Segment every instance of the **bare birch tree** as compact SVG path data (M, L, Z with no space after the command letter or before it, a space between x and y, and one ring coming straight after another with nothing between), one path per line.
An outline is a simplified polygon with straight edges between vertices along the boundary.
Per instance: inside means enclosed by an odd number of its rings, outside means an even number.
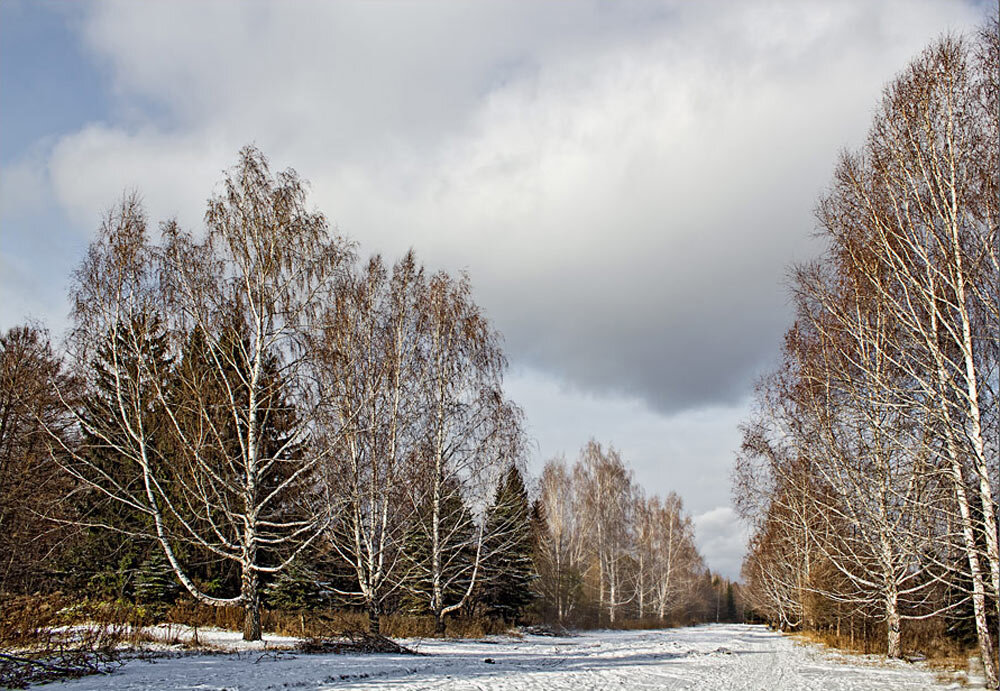
M409 463L422 441L416 384L424 366L419 338L426 281L412 253L408 253L393 269L390 277L380 257L373 257L362 271L347 277L327 317L323 340L315 346L322 354L324 364L320 372L328 438L336 444L323 466L325 508L339 517L328 530L332 549L356 574L358 591L344 594L358 597L368 610L371 632L379 632L379 618L385 599L398 590L403 581L402 537L413 515L404 483L409 480Z
M585 519L578 511L579 504L573 479L564 459L552 459L545 465L539 483L539 500L544 511L545 530L540 548L540 585L543 600L553 607L557 623L564 627L580 604L582 574L585 569L585 544L582 525Z
M412 456L413 466L409 487L414 519L410 540L421 547L410 554L410 592L425 603L435 619L437 632L443 634L446 616L462 607L469 599L480 576L484 553L485 513L500 474L513 463L520 462L524 444L520 409L503 397L502 377L506 362L499 344L499 336L472 298L468 277L455 279L440 271L429 279L421 308L419 339L423 365L417 376L421 414L421 443Z
M744 572L754 581L747 593L758 605L787 610L793 574L802 574L808 591L851 603L868 616L876 601L887 624L889 654L900 655L900 620L910 616L933 616L954 604L943 599L937 585L966 581L988 684L998 686L996 650L989 622L1000 605L1000 562L997 515L997 454L998 284L998 150L997 75L1000 71L996 21L973 42L948 36L935 42L886 88L866 143L857 154L844 154L818 212L821 231L830 245L817 267L798 272L800 320L787 336L783 366L759 393L760 411L747 430L733 490L745 515L754 518L757 533ZM803 568L797 568L794 542L802 541ZM828 578L832 568L838 582L821 585L819 571ZM823 564L814 577L808 565L819 558ZM959 546L965 566L950 558Z
M581 452L581 458L574 471L578 485L592 553L596 562L598 585L598 603L601 611L606 611L610 625L615 626L621 606L631 601L635 592L628 592L626 586L628 574L627 561L631 554L632 540L632 510L634 506L634 489L631 472L624 464L618 451L611 447L606 452L598 442L591 440Z
M695 580L704 570L704 564L695 544L693 524L689 516L684 515L682 500L676 494L671 493L664 499L655 496L650 502L650 517L652 524L649 557L651 567L650 582L657 617L662 621L677 613L684 607L690 604L693 596Z
M695 543L693 525L677 495L644 497L619 451L592 440L582 448L575 464L569 469L564 459L553 459L546 464L539 483L539 502L546 523L538 558L542 602L558 623L596 619L614 626L629 618L685 619L693 615L700 598L701 585L707 571Z
M995 608L1000 590L1000 553L996 506L997 447L987 428L996 419L988 411L996 405L997 282L1000 272L997 257L996 115L985 96L1000 67L995 52L984 50L985 60L978 63L968 42L949 36L929 47L887 90L862 154L845 155L836 173L833 190L820 206L820 219L825 231L860 271L867 269L869 286L895 318L900 335L909 345L898 364L917 384L924 415L934 419L948 461L966 549L979 640L989 685L998 686L996 652L987 623L987 606ZM977 534L984 537L983 549L977 543Z
M801 384L796 391L805 444L816 458L813 467L827 491L813 494L830 529L819 534L833 539L818 541L817 546L851 589L826 595L860 608L869 602L884 612L889 656L901 657L900 623L903 618L934 616L942 607L926 604L942 577L933 557L937 545L952 538L937 531L947 510L933 451L924 443L927 435L910 400L911 380L892 363L900 359L891 315L844 271L834 283L817 268L802 268L797 274L800 321L785 341L791 357L795 358Z
M112 450L127 471L122 482L94 462L87 449L65 449L74 459L67 466L76 477L145 516L181 584L200 602L215 606L238 605L245 609L244 639L260 639L260 576L279 572L323 531L329 516L300 511L297 494L309 488L323 452L313 447L318 403L308 343L320 307L333 299L333 278L345 256L345 244L330 237L325 217L307 209L304 185L291 169L273 176L263 155L251 146L241 151L239 164L227 173L221 193L208 201L205 238L197 239L170 222L162 227L162 244L151 244L138 197L130 196L106 219L75 278L72 352L79 368L84 371L103 348L108 394L101 416L76 414L90 445ZM211 596L190 577L181 544L237 564L241 574L240 592L228 597ZM183 367L184 347L192 338L201 339L200 367Z

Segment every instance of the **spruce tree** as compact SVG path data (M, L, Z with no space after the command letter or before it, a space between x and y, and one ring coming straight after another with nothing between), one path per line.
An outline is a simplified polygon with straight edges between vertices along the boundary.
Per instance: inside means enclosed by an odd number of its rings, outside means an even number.
M139 314L130 316L132 327L124 327L106 335L103 343L97 348L83 377L86 388L78 414L84 422L81 431L87 462L104 476L114 488L131 488L140 482L139 472L121 454L135 442L110 423L117 405L141 408L142 424L150 431L151 444L161 450L168 445L167 423L161 410L149 402L155 398L148 393L154 387L166 387L172 364L160 319L154 315ZM148 516L128 504L113 500L106 494L84 483L72 496L71 501L82 529L72 547L64 556L62 571L67 574L65 583L72 589L103 597L128 599L133 597L137 570L155 546ZM130 384L123 389L130 395L118 400L115 392L114 369ZM120 343L128 332L145 334L144 341L129 348Z
M530 505L522 475L514 464L501 478L486 520L484 551L487 557L484 563L483 583L480 600L488 614L501 617L508 622L517 622L524 610L537 597L532 588L538 577L533 558L535 542Z
M734 586L732 582L727 583L725 610L724 619L728 622L737 622L737 613L734 594Z
M137 602L147 606L154 614L161 615L176 598L180 590L180 586L166 557L159 545L152 545L147 556L136 571L134 582L134 595Z
M441 503L439 533L441 544L439 552L442 560L440 578L442 593L441 609L460 601L468 588L472 570L471 566L475 560L476 530L472 514L465 502L457 485L446 481ZM438 618L438 631L442 630L443 621L432 608L433 594L432 506L431 499L429 495L414 516L414 520L404 539L404 551L409 565L405 579L406 594L403 605L412 612L420 614L433 614Z
M324 598L316 576L308 566L302 563L295 563L282 571L264 588L264 599L266 606L275 609L290 611L300 611L314 609L322 603Z
M245 483L245 469L233 460L241 457L241 440L246 438L251 364L248 359L250 344L247 338L238 336L238 327L234 325L213 341L199 328L193 329L184 341L176 368L178 375L171 384L170 394L176 422L188 439L203 438L198 455L214 477L224 480L231 488ZM272 356L263 361L263 373L257 389L262 415L256 424L262 457L271 459L273 466L256 490L260 497L277 490L293 471L291 460L301 451L301 445L290 442L288 435L298 422L294 407L288 403L278 361ZM226 596L240 589L240 569L232 560L220 559L210 551L180 544L173 549L185 555L188 574L211 595ZM280 493L261 516L270 521L282 521L301 512L292 487ZM191 525L209 530L209 524L225 525L225 509L221 502L217 506L201 507L183 518ZM272 567L282 562L284 555L266 545L259 548L259 564ZM239 322L236 312L229 317L235 325ZM179 455L186 451L180 444L174 452ZM182 482L190 482L190 478L177 478Z

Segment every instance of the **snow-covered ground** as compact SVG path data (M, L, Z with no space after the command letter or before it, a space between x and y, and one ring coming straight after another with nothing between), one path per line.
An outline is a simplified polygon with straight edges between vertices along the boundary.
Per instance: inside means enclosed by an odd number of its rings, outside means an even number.
M301 639L273 634L265 634L260 641L248 642L243 640L241 632L210 628L200 628L196 630L188 626L164 624L144 628L143 632L160 642L149 646L152 650L169 650L175 645L188 646L194 645L197 636L197 644L207 648L233 652L274 650L295 647L301 643Z
M707 625L666 631L592 632L565 638L531 636L473 641L433 640L407 642L428 656L370 655L312 655L254 650L228 654L194 654L151 661L134 660L110 675L59 683L67 691L118 689L280 690L357 689L568 689L574 691L593 689L751 689L890 690L946 688L930 670L902 662L883 662L834 654L752 625Z

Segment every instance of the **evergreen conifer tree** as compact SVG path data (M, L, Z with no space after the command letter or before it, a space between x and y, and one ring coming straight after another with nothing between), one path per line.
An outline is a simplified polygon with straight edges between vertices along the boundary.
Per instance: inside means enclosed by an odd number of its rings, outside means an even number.
M530 505L522 476L515 464L499 480L493 504L487 516L485 532L484 551L487 556L483 569L483 583L480 599L487 613L510 622L517 622L526 607L537 597L532 588L538 577L533 558L535 540Z
M132 315L133 324L146 324L108 334L103 343L95 352L85 376L87 393L83 397L79 414L84 423L81 430L88 462L105 477L112 488L124 492L141 481L138 472L122 456L121 449L128 448L133 440L106 422L114 417L113 408L118 405L140 406L151 398L145 393L153 386L164 386L172 366L166 336L156 315ZM116 500L88 485L84 485L72 494L72 502L82 530L65 555L61 570L67 574L66 585L72 589L104 597L133 598L137 570L154 546L148 516L128 504ZM167 447L166 422L161 411L149 404L142 408L141 419L151 434L152 443L158 447ZM133 399L115 397L114 368L120 369L132 384L124 390L135 394ZM114 340L125 338L123 332L146 333L145 341L132 348L115 347ZM134 356L128 362L121 361L122 354Z
M180 587L169 563L159 545L153 544L146 557L136 571L134 582L134 595L137 602L148 606L154 613L161 614L173 602L179 593Z
M215 477L224 480L231 486L237 486L244 482L242 467L232 461L240 456L241 439L246 437L248 388L251 364L248 360L249 344L246 339L239 339L235 325L212 342L199 327L192 330L183 344L177 366L179 375L171 385L170 397L176 409L175 422L188 439L204 438L199 455ZM285 400L285 386L275 357L267 357L263 363L263 372L257 394L263 402L257 429L263 457L272 459L273 471L265 475L257 493L262 496L273 492L292 472L288 459L293 459L300 450L299 446L289 442L288 433L297 423L296 410ZM180 554L191 552L187 557L189 575L210 594L223 596L240 589L240 570L233 561L218 559L211 551L180 544L173 547ZM280 521L303 511L290 488L270 504L264 516L267 520ZM204 507L183 517L192 525L209 522L219 525L225 523L221 501L217 507ZM282 556L269 546L259 548L259 562L267 567L281 562ZM181 482L190 482L192 478L176 478ZM175 453L185 453L182 446Z
M266 606L276 609L290 611L300 611L314 609L322 603L324 598L316 576L308 566L302 563L295 563L281 572L264 588L264 599Z
M736 622L738 618L737 613L734 594L734 587L732 582L728 582L727 586L724 618L728 622Z
M472 570L470 565L475 561L476 529L472 515L457 486L446 482L441 499L441 522L439 526L441 563L442 606L448 606L461 600L463 594L468 588ZM405 581L407 594L404 598L404 606L412 612L422 614L432 613L433 580L431 532L430 526L432 507L429 496L414 517L413 523L404 540L404 553L409 563Z

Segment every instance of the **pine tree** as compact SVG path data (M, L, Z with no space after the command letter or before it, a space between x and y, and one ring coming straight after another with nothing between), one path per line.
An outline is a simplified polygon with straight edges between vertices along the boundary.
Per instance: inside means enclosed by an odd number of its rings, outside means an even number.
M494 501L487 516L484 545L484 552L487 556L483 569L483 584L480 599L487 613L515 623L524 611L537 597L533 590L533 586L538 577L533 560L535 542L530 505L522 476L518 468L513 464L498 484Z

